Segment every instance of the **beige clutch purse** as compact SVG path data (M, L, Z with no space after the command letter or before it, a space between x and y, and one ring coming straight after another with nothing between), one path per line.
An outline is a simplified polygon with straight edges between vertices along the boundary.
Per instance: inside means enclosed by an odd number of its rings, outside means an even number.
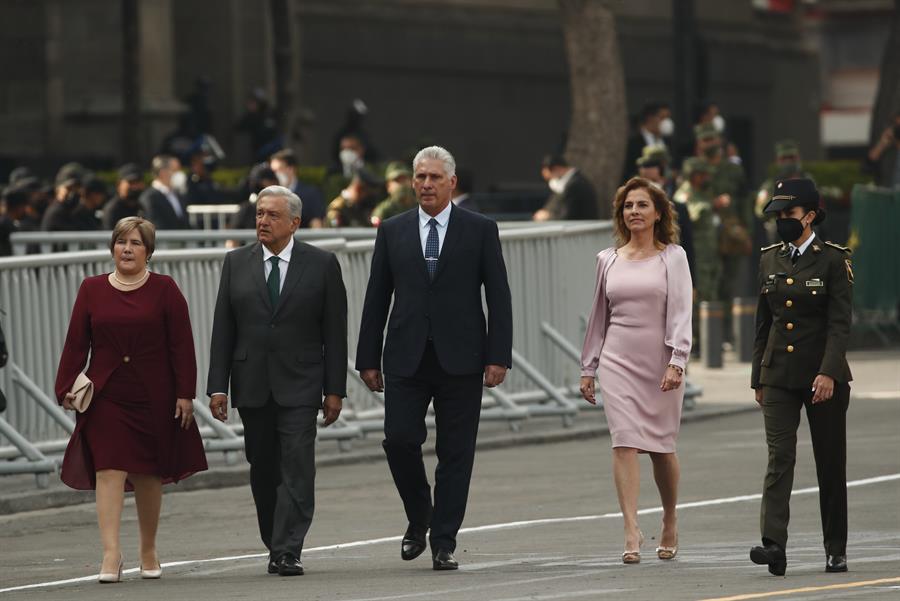
M76 379L70 392L75 395L75 399L71 403L74 408L80 413L86 411L91 402L94 389L93 383L84 373L80 373Z

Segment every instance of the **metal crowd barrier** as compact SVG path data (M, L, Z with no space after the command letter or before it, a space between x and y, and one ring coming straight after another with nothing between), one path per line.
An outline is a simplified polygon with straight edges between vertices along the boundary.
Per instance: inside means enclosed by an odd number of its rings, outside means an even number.
M192 228L207 230L218 230L225 229L231 216L239 211L240 205L236 204L218 204L214 205L189 205L187 208L188 219Z
M483 418L503 420L515 431L532 416L557 416L566 427L572 424L579 409L588 407L577 400L578 347L583 336L584 320L594 290L595 253L611 244L611 225L607 222L504 227L500 234L512 292L514 323L514 366L502 387L485 391ZM53 397L55 374L75 296L83 278L111 270L108 250L59 253L0 259L0 305L6 312L3 325L10 351L11 364L0 372L0 387L7 392L9 404L0 433L0 474L28 472L45 475L63 450L72 425L71 417L60 410ZM244 443L238 412L232 412L227 425L213 420L207 408L204 388L209 361L209 342L221 264L227 249L202 247L185 250L159 250L153 255L152 270L173 276L189 304L198 367L197 416L207 451L224 452L227 463L235 462ZM319 440L335 440L344 450L356 439L382 429L384 397L366 389L352 366L373 245L374 230L367 229L363 240L340 238L311 240L313 244L336 253L341 264L348 295L349 344L348 397L340 422L320 432ZM236 231L201 233L235 238ZM38 485L47 484L40 475Z

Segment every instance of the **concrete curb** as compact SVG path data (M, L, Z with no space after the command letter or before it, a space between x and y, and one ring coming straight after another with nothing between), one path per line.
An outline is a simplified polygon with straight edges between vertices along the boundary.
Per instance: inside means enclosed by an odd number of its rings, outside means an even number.
M501 449L524 445L549 444L602 437L609 434L608 426L600 425L554 429L543 432L513 432L479 439L476 449L483 450ZM94 502L94 491L59 490L36 490L0 497L0 516ZM249 467L245 464L232 467L217 467L197 474L173 487L165 488L165 494L205 489L213 489L243 486L249 484ZM317 457L316 463L319 468L331 466L384 462L384 454L379 444L378 448ZM683 413L682 424L698 422L759 410L755 403L731 406L719 406L708 409L697 409ZM434 444L428 444L422 451L428 455L434 455Z

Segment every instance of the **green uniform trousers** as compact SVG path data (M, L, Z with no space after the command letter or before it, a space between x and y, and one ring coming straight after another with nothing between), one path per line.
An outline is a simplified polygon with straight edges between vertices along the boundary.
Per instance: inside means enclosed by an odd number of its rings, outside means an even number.
M763 386L763 411L768 449L768 466L764 484L760 522L763 543L775 542L785 549L788 537L787 531L790 513L789 507L796 457L796 447L801 408L805 406L809 425L819 487L819 500L825 550L827 554L845 554L847 537L846 449L846 413L848 408L850 389L849 384L835 382L833 398L813 405L811 389L789 389L770 386Z

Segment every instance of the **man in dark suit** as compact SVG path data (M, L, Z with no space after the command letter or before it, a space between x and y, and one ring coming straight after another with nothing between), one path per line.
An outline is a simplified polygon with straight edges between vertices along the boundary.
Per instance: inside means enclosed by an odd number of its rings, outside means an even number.
M300 224L302 205L299 197L283 186L269 186L259 193L256 204L257 243L229 252L224 262L214 316L207 391L213 416L223 421L227 418L227 392L230 379L233 406L238 409L244 425L245 448L261 537L270 553L268 571L285 576L304 574L300 558L303 542L313 517L314 499L316 416L321 408L326 426L337 420L346 391L347 343L347 300L340 267L334 254L294 240L293 235Z
M553 193L549 198L543 208L537 210L532 218L536 221L559 220L590 220L599 218L595 189L589 180L575 168L570 166L563 156L549 155L543 159L541 173Z
M492 387L501 384L511 363L512 331L511 296L496 223L476 213L458 208L450 202L456 182L454 158L444 148L433 146L419 151L413 162L413 186L420 206L382 222L377 234L357 347L356 367L370 390L385 391L385 438L383 445L393 478L403 503L409 524L401 545L401 558L412 560L424 551L429 527L434 570L455 570L458 566L453 554L465 511L474 457L483 386ZM420 449L426 438L425 415L433 398L437 427L437 465L433 501ZM382 340L392 296L393 302L383 354L383 379L382 374ZM488 306L487 322L482 309L482 285Z
M152 222L157 230L170 229L190 229L185 203L179 194L185 189L187 179L185 173L181 169L180 161L175 157L167 155L159 155L153 158L151 165L154 178L150 186L141 194L139 201L144 218Z

